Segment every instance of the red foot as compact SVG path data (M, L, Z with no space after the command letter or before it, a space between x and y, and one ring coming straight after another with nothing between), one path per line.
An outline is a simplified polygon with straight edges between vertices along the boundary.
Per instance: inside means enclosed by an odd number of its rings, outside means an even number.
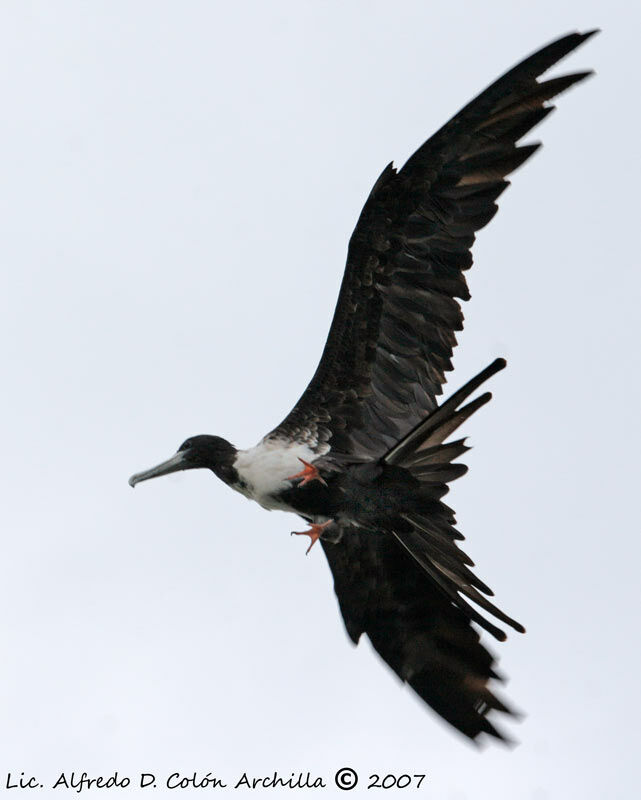
M292 531L291 535L306 535L310 536L311 542L306 552L307 555L316 541L319 539L324 529L328 526L332 524L333 520L330 520L322 524L310 523L310 530L301 532Z
M293 480L301 478L302 479L299 485L299 488L310 482L317 480L326 486L327 484L320 474L317 468L312 465L301 458L298 458L304 466L304 470L294 475L290 476L285 480Z

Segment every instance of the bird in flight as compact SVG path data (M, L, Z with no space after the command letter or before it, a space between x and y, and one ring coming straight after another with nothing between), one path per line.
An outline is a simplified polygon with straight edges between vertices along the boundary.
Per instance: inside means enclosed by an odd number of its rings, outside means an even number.
M510 183L505 178L531 156L540 145L517 143L552 111L551 100L592 73L584 71L540 81L539 77L596 32L568 34L527 57L488 87L423 144L398 172L390 163L373 186L350 240L345 271L327 342L313 378L289 415L254 447L240 450L218 435L190 436L170 459L129 479L130 485L180 470L207 468L229 486L265 508L294 512L308 523L309 549L319 539L334 578L334 586L348 635L356 644L365 633L380 656L436 713L473 741L482 733L505 739L492 720L497 712L514 714L494 691L495 662L472 622L502 641L507 637L496 621L524 633L524 627L491 603L492 590L472 572L473 562L460 548L454 513L442 500L452 482L468 469L455 460L467 450L464 439L449 439L464 421L492 397L488 391L469 401L478 387L506 365L498 358L441 404L437 403L463 319L459 301L470 299L464 273L471 265L475 233L497 213L497 199Z

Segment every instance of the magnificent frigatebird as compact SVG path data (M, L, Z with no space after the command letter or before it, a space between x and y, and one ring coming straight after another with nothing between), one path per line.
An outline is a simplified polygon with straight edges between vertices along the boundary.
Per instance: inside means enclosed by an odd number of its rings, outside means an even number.
M464 273L471 265L475 232L488 223L497 211L496 200L509 184L506 177L537 151L539 144L516 145L519 140L553 110L550 100L592 73L579 72L543 81L536 79L596 32L567 34L528 57L499 78L426 141L398 172L390 163L373 186L349 243L346 268L327 342L313 379L287 418L253 448L241 450L218 436L190 436L168 461L131 477L130 485L179 470L207 468L231 487L266 508L295 512L309 523L310 548L319 538L334 577L334 586L348 634L355 644L364 632L382 658L437 713L472 740L483 733L505 738L487 717L491 711L514 713L493 693L494 658L482 644L472 621L502 641L506 634L477 610L481 609L521 633L525 628L486 599L492 592L470 569L474 564L455 542L464 538L455 528L454 512L442 502L449 483L468 469L454 460L467 450L464 439L448 441L451 434L492 396L488 392L467 403L468 396L506 364L499 358L442 404L437 403L463 318L458 300L470 299Z

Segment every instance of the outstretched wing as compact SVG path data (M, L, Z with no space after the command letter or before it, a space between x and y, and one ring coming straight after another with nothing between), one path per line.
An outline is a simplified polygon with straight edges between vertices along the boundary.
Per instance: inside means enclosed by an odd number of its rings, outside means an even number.
M491 711L513 713L493 691L490 682L499 677L494 668L494 658L480 642L479 633L471 626L468 615L449 600L436 584L428 580L416 561L386 533L360 532L356 527L345 529L339 543L334 544L321 540L334 578L334 586L348 633L355 644L365 632L378 653L400 678L408 683L424 701L449 723L473 740L483 732L501 739L505 738L488 717Z
M552 110L551 99L591 73L580 72L540 82L536 78L595 33L572 33L552 43L525 59L486 89L416 151L398 173L390 163L373 187L350 241L345 273L328 339L315 375L293 410L270 437L285 437L307 444L320 454L379 457L436 405L456 340L455 331L462 329L463 317L458 301L470 298L463 272L471 266L475 232L488 223L497 210L496 200L508 185L507 176L535 152L539 144L520 145L516 143Z
M334 578L334 585L348 633L355 643L366 632L375 649L396 673L413 688L426 703L461 732L473 739L483 732L503 738L488 717L491 710L512 713L494 693L490 681L498 677L493 668L494 661L470 623L475 622L501 641L507 637L481 610L522 633L525 628L487 599L493 591L471 571L474 563L457 545L464 538L455 527L454 512L440 500L448 491L448 483L466 473L467 467L454 461L468 449L463 439L445 442L460 425L491 399L489 391L466 403L482 383L505 366L505 361L499 358L464 385L385 454L383 462L392 467L403 467L415 483L402 511L365 519L365 527L345 526L336 540L321 540Z

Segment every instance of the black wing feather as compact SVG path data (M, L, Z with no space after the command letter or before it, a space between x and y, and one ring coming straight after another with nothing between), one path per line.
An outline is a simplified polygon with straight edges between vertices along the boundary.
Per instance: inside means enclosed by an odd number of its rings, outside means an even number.
M550 112L549 100L591 74L585 71L541 82L536 78L594 34L594 30L584 34L572 33L539 50L506 73L460 111L412 155L398 174L390 163L374 185L350 240L345 273L328 339L315 375L294 409L271 435L306 442L320 453L374 458L381 455L436 405L456 341L455 332L463 328L463 316L458 301L470 298L463 272L471 266L475 232L488 223L497 209L496 200L508 185L507 176L533 154L539 145L517 146L517 142Z
M334 586L348 634L356 644L365 632L378 653L402 680L407 682L421 698L449 723L472 740L483 732L501 739L506 738L487 717L491 710L512 713L490 686L490 681L498 678L491 653L481 644L479 634L471 626L468 617L436 586L430 582L412 557L406 554L390 536L350 528L344 531L340 543L334 544L321 540L334 577Z
M468 471L465 465L451 462L468 449L463 440L444 442L471 414L490 400L489 392L469 401L469 397L482 383L505 367L505 361L499 358L464 385L411 431L378 462L394 470L403 469L414 481L412 494L395 510L364 521L364 527L345 525L339 538L323 544L334 578L335 588L349 635L356 641L365 632L380 655L419 695L449 722L472 739L483 732L503 738L486 715L493 710L509 713L504 703L496 697L488 683L495 676L492 659L469 624L475 622L502 642L507 635L483 614L483 610L521 633L525 628L487 599L494 592L470 570L474 562L456 545L463 537L456 528L453 511L441 501L450 483Z
M518 141L553 110L548 101L591 73L581 72L541 82L536 78L592 35L595 31L567 35L531 55L492 84L420 147L398 173L390 163L375 183L350 240L346 268L330 332L316 373L292 412L270 435L305 442L330 461L374 461L406 469L420 485L420 506L364 528L344 524L336 541L321 539L348 634L356 644L364 632L385 662L449 723L473 740L482 733L504 739L489 717L493 712L513 713L495 693L490 681L498 679L492 654L482 645L472 620L501 640L506 635L466 600L521 632L523 627L486 599L493 592L471 572L472 560L458 548L454 514L441 500L448 483L464 473L465 466L450 463L467 449L462 439L445 445L444 440L491 396L487 393L459 408L474 389L506 364L498 359L440 407L436 404L463 319L459 301L470 298L463 272L471 266L475 233L494 217L498 197L510 183L505 178L536 151L538 144L518 146Z

